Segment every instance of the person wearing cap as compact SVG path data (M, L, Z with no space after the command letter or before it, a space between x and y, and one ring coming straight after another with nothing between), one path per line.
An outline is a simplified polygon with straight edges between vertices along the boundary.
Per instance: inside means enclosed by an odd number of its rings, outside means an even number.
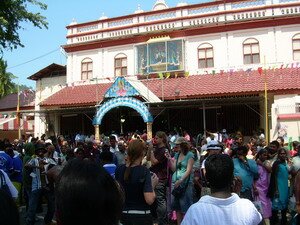
M206 171L205 168L205 163L207 158L212 155L217 154L221 154L223 149L222 145L217 141L215 140L210 140L212 141L208 142L206 150L207 151L207 155L205 159L202 161L201 168L201 175L202 183L201 196L205 195L210 194L210 189L208 183L205 178Z
M179 197L173 195L172 204L172 209L176 211L177 220L177 224L180 225L184 215L187 211L189 207L193 204L193 173L192 173L194 161L194 155L190 150L189 152L190 147L187 140L183 137L178 137L175 143L178 147L178 151L175 155L173 159L171 158L170 154L165 154L170 163L171 170L174 172L172 176L172 190L180 186L185 187L185 192Z
M204 176L206 172L205 171L205 162L207 157L211 156L209 155L217 154L221 154L223 149L222 145L217 141L215 140L210 140L212 141L208 142L206 150L208 154L207 156L203 161L201 165L201 169Z

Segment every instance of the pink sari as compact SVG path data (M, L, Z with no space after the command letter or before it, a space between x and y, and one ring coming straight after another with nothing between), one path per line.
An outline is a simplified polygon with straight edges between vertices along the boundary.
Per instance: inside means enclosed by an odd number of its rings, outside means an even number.
M269 174L265 168L259 165L258 166L259 179L256 182L256 187L258 191L259 195L258 196L258 200L260 200L262 205L262 213L263 218L269 218L272 216L271 201L267 196L268 189L269 185Z

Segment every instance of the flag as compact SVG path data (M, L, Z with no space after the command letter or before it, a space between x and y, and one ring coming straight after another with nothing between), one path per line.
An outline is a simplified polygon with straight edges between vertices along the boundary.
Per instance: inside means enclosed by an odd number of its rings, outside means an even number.
M158 73L158 75L159 79L163 79L164 78L163 73L159 72L161 73Z
M275 69L275 65L273 65L272 68L273 72Z
M248 75L248 77L251 72L252 68L248 68L246 71L247 75Z
M23 93L24 98L27 98L28 94L27 90L24 90Z
M165 78L168 79L170 76L171 75L170 72L168 72L165 74Z
M185 72L184 75L187 79L189 76L189 72Z
M257 70L260 75L262 75L263 70L262 67L258 67L258 69Z

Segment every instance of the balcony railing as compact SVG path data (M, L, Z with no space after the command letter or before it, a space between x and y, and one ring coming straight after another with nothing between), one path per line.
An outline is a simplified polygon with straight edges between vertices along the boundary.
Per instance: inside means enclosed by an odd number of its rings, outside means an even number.
M277 3L273 5L268 0L251 0L253 1L230 3L222 4L220 5L199 7L199 4L195 5L195 8L189 7L190 8L179 7L166 12L164 11L160 13L159 12L134 14L130 18L120 19L120 18L105 20L100 20L95 22L72 25L68 26L67 44L72 44L92 41L110 38L113 37L123 37L147 33L152 32L156 32L161 30L168 31L196 26L205 26L218 23L219 24L232 22L257 20L265 18L276 17L282 17L292 15L300 14L300 2L296 0L277 0Z
M279 115L282 114L300 114L300 103L297 103L293 105L281 105L276 107L275 110L275 114Z

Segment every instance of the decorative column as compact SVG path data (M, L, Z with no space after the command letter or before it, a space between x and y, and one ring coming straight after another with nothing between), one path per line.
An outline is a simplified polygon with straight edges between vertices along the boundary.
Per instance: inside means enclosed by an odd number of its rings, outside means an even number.
M152 138L152 123L151 122L147 122L147 140L151 140Z
M94 125L95 129L95 139L96 143L100 143L100 132L99 125Z

